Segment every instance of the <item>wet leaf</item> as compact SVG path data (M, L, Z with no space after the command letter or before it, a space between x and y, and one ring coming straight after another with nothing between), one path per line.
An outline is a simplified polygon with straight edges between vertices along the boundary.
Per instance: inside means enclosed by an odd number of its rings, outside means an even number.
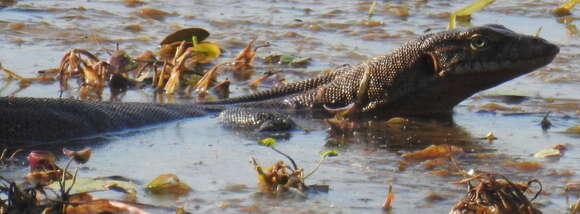
M135 24L131 24L133 25L128 25L124 27L125 30L135 33L140 32L144 29L140 26L142 25Z
M542 166L540 163L536 162L528 161L530 162L519 162L511 161L507 161L506 160L505 165L510 166L519 170L524 171L530 172L531 171L536 171L542 168Z
M547 174L549 176L566 177L573 176L575 173L569 170L560 171L560 172L554 170Z
M69 150L65 148L63 148L62 151L66 156L72 159L76 162L82 164L86 163L90 158L91 156L91 149L87 148L83 149L84 150L77 151Z
M276 143L276 139L272 138L263 138L265 139L261 139L258 143L261 145L267 146L270 147L275 146L277 142Z
M562 156L562 152L561 151L556 149L550 148L551 149L546 149L538 152L534 154L534 157L539 158L547 158L560 157Z
M246 46L238 55L235 59L233 65L234 63L234 70L239 70L245 68L251 67L254 59L255 58L256 50L253 46L255 39L251 41L250 41Z
M465 7L455 11L450 15L448 29L455 29L456 27L456 21L457 17L464 17L469 16L474 13L482 9L488 5L494 2L496 0L477 0Z
M573 134L580 135L580 124L576 125L565 130L564 132L569 134Z
M66 211L67 214L82 214L105 213L113 213L136 214L146 214L148 213L136 207L120 202L103 199L98 199L92 200L94 199L85 198L86 201L75 201L74 200L75 204L67 206Z
M580 0L568 0L563 4L553 10L552 12L555 16L559 16L558 17L571 15L571 10Z
M220 56L221 52L220 48L219 47L216 43L206 42L202 42L192 48L191 50L195 52L192 57L193 58L195 62L202 63L208 63L212 61L214 59Z
M247 189L247 185L243 184L231 184L233 185L229 185L225 186L222 190L224 191L233 192L243 192Z
M439 158L428 160L422 163L423 167L427 170L430 170L443 165L444 163L445 165L448 161L449 160L445 157L441 157L443 158Z
M430 173L436 176L446 176L451 175L451 172L449 170L445 169L438 169L436 170L431 170Z
M289 65L297 67L303 67L308 65L311 60L311 58L307 57L299 57L287 55L275 54L273 54L268 56L264 58L264 63L268 64L272 64L276 63L280 64Z
M338 151L334 150L324 150L326 151L322 151L320 152L322 157L332 157L337 156L339 155Z
M139 0L122 0L123 3L128 7L135 7L145 4L143 1Z
M441 201L446 199L447 198L439 194L435 193L429 193L429 194L425 196L425 199L429 201Z
M398 124L400 125L405 124L409 122L410 121L406 119L401 117L395 117L391 118L387 121L385 122L388 124Z
M289 65L297 67L304 67L308 65L311 60L311 58L307 57L299 57L301 58L296 58L291 61L290 61Z
M521 110L521 107L511 107L494 103L487 103L487 104L480 106L480 110L485 110L493 112L498 111L517 111Z
M115 191L126 193L133 191L136 191L136 185L132 182L115 179L112 177L108 177L104 178L76 178L76 181L72 187L71 193L86 193L98 191L114 190ZM59 184L56 182L46 187L56 190L59 190L60 188ZM66 189L70 188L73 183L68 181L66 184Z
M188 185L180 181L180 180L176 175L172 174L163 174L154 179L148 183L145 187L149 191L154 194L162 194L183 195L188 193L192 190Z
M257 88L257 87L260 83L264 81L270 77L274 75L274 73L270 71L268 71L263 74L265 75L263 75L257 79L250 82L247 84L252 88Z
M162 20L166 18L167 16L176 15L176 14L169 13L161 10L150 8L144 8L139 10L138 9L137 14L140 16L145 18L149 18L161 21Z
M207 30L200 28L184 28L186 29L181 29L170 34L165 37L160 43L161 45L165 45L183 41L188 42L192 41L192 38L196 38L197 42L201 42L208 38L210 34Z
M395 197L394 193L392 191L392 184L389 185L389 186L387 195L382 207L383 207L384 210L391 210L392 208L392 202L394 201Z
M407 6L403 5L388 5L383 8L385 9L389 12L396 16L401 17L406 17L410 15L409 10L411 9Z
M459 154L464 153L463 149L459 147L456 146L443 144L444 145L432 145L428 147L423 150L415 152L403 154L402 157L407 160L421 161L431 159L439 158L444 157L448 157L453 154Z

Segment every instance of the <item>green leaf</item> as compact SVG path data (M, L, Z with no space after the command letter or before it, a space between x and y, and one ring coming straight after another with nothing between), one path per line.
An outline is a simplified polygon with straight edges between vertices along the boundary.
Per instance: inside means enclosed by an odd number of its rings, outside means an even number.
M464 17L469 16L474 13L482 9L488 5L494 2L496 0L477 0L465 7L458 10L457 10L450 15L449 26L448 24L448 29L452 29L456 28L456 21L457 17Z
M191 191L191 187L188 185L180 181L180 180L176 175L172 174L162 174L151 181L144 187L154 194L165 194L182 195L186 194Z
M219 46L215 43L207 42L203 42L193 46L192 50L197 53L192 57L194 58L196 62L203 63L208 63L221 55L221 51Z
M326 151L321 151L320 153L323 158L330 157L338 156L339 154L339 152L335 150L324 150Z
M275 139L273 138L263 138L265 139L261 139L258 143L261 145L267 146L270 147L276 146L274 145L277 143Z

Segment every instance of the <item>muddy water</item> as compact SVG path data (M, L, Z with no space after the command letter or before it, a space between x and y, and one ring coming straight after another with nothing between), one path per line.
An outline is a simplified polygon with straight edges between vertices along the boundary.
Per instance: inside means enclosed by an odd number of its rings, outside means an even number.
M324 194L312 194L306 199L276 200L255 195L256 179L247 157L254 156L265 165L283 158L266 148L256 145L254 138L220 127L211 116L179 121L125 134L107 136L97 144L90 144L94 156L80 172L81 177L119 175L134 179L142 184L162 173L174 173L195 190L188 195L177 199L161 199L150 196L140 189L138 194L139 202L176 207L184 207L191 212L236 213L241 211L283 213L380 213L388 185L392 183L395 196L393 213L445 213L465 194L465 187L448 183L462 178L455 176L436 176L420 164L410 164L406 170L399 170L400 154L438 143L451 143L473 152L457 158L462 168L503 173L515 181L527 181L530 177L539 179L548 193L539 198L544 213L563 213L578 196L562 194L564 183L579 180L580 138L560 133L567 128L580 123L580 66L578 62L580 50L580 37L572 32L574 22L568 25L561 23L547 12L558 5L554 2L542 1L529 2L495 2L487 9L473 15L472 26L493 23L502 24L515 31L531 34L541 27L541 36L561 46L561 53L552 64L535 72L474 96L456 107L452 126L445 122L431 123L405 131L377 127L356 132L351 136L332 135L321 121L306 122L311 131L293 131L290 138L279 143L278 148L295 158L301 167L309 169L316 165L319 151L336 148L342 154L330 159L307 183L328 184L331 192ZM331 1L151 1L132 7L118 1L48 1L20 1L14 5L0 8L0 63L23 76L34 76L38 70L56 67L65 51L74 48L84 48L106 59L108 50L114 50L116 42L134 56L146 50L158 51L158 42L167 34L180 28L195 26L205 28L212 33L209 40L219 43L225 53L218 61L230 60L252 39L257 38L258 43L271 42L271 47L258 50L259 58L276 53L313 58L308 68L293 69L301 72L288 72L284 78L295 80L314 75L320 70L359 62L367 58L385 53L407 40L423 34L426 30L443 31L447 25L445 13L464 6L463 1L400 1L396 4L410 7L409 17L399 17L383 7L388 4L380 1L372 18L375 24L366 25L369 2ZM17 82L2 80L0 90L0 96L58 97L58 84L35 84L20 91ZM564 156L554 162L535 158L531 154L558 144L566 145L568 149ZM153 102L152 89L129 91L123 101ZM537 161L543 167L535 171L521 171L505 165L506 161ZM486 112L481 106L492 102L507 106L521 108L527 114L515 114L511 111ZM143 8L157 8L173 15L155 19L140 16L137 11ZM20 177L26 173L26 167L17 167L1 170L2 176ZM550 119L554 126L543 132L539 124L546 111L552 111ZM234 94L248 93L244 88L245 80L233 84ZM498 139L491 144L479 139L489 132L493 132ZM576 173L571 176L551 176L547 174L567 170ZM138 33L126 30L127 25L138 25L143 28ZM515 102L502 95L516 95L526 97ZM492 153L491 158L477 159L473 154ZM441 195L440 201L425 199L431 193ZM267 70L258 59L256 65L258 73ZM65 96L79 96L74 90ZM23 28L14 23L25 23Z

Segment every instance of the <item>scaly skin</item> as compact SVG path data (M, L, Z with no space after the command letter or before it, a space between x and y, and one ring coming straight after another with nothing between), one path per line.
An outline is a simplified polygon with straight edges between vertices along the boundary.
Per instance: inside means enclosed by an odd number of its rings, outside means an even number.
M539 68L551 62L560 50L557 46L540 38L516 33L500 25L486 25L486 26L428 34L407 42L387 55L377 57L352 67L347 67L330 74L272 89L251 95L214 102L199 103L191 105L165 105L145 103L116 103L77 101L62 99L16 98L0 98L0 145L55 141L82 137L169 121L202 114L206 111L229 109L223 112L219 117L223 122L235 126L251 126L268 130L276 130L269 125L292 127L286 126L287 118L261 109L276 107L282 107L294 111L326 112L335 109L349 109L350 113L372 116L401 115L430 115L451 112L455 105L477 92L490 88ZM234 108L245 108L238 111Z
M347 107L359 107L358 111L371 116L382 115L427 115L451 112L455 105L477 92L493 87L539 68L550 63L559 51L559 47L539 37L518 34L500 25L486 25L486 26L428 34L407 42L387 55L377 57L339 73L326 83L319 85L315 88L270 97L271 91L294 91L289 89L301 83L295 83L286 87L276 88L260 93L264 96L250 95L253 101L262 100L262 102L240 104L245 107L271 105L299 109L320 110ZM217 103L233 103L226 100Z

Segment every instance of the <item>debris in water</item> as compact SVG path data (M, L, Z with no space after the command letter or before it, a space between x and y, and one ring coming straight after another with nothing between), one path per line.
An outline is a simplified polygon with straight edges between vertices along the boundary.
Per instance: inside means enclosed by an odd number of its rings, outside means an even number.
M552 11L553 14L558 17L566 16L571 15L571 10L580 0L568 0L568 1L556 8Z
M467 195L452 208L450 214L474 214L495 213L499 214L504 213L514 213L541 214L542 212L535 207L531 202L542 192L542 184L537 180L531 180L524 184L514 184L506 177L500 174L490 173L484 173L459 181L452 183L456 184L468 184ZM539 185L539 189L530 201L524 194L534 182ZM476 180L480 182L474 188L470 182Z
M144 187L153 194L163 194L161 195L168 194L178 196L185 195L191 191L191 187L188 185L180 181L180 180L176 175L172 174L162 174L151 181Z

